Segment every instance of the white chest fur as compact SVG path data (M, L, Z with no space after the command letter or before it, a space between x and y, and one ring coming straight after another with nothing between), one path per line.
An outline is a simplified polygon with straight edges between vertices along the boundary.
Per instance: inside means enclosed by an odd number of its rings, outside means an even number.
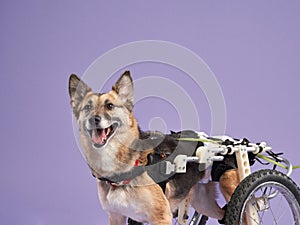
M146 195L142 195L141 194L139 188L128 186L117 187L113 187L110 185L103 182L99 182L98 187L98 192L100 201L104 210L108 212L118 213L131 218L138 221L145 222L149 221L148 216L145 211L145 204L150 202L145 201ZM139 199L142 197L145 199Z

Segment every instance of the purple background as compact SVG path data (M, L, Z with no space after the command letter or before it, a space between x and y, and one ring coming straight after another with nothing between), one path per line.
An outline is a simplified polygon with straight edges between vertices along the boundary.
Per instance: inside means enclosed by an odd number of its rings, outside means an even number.
M172 1L112 1L11 1L5 0L0 3L1 50L0 57L1 79L0 98L1 106L0 209L0 224L7 225L66 225L93 225L107 223L107 218L97 201L96 185L76 145L72 129L72 120L67 89L67 82L70 73L74 72L81 76L89 65L98 57L118 45L140 40L151 39L170 41L187 47L202 57L214 72L222 88L227 108L227 133L237 137L247 137L254 141L267 140L277 152L284 151L286 156L295 164L300 164L298 145L300 126L298 117L300 113L299 101L300 17L300 3L296 1L248 1L248 3L237 1L176 2ZM146 129L150 118L160 116L166 120L169 127L176 130L176 116L156 112L141 102L135 109L142 128ZM169 71L180 72L158 65L153 69L152 64L131 66L134 78L150 75L163 75ZM203 109L203 130L209 131L209 115L205 98L199 97L199 103ZM184 87L190 80L174 75L173 80ZM298 184L300 180L300 171L295 171L293 177ZM157 108L165 107L162 101L156 101ZM196 93L191 86L189 91L192 95ZM209 224L217 224L213 219Z

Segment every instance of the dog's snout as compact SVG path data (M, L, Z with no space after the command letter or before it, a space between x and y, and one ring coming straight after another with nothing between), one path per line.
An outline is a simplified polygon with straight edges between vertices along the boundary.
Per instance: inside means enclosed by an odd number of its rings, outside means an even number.
M89 124L93 126L99 126L101 121L101 117L97 116L94 116L89 119Z

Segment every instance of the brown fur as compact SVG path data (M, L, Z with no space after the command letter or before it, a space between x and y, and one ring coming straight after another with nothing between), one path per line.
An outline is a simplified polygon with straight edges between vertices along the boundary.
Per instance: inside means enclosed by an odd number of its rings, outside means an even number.
M225 198L226 202L229 202L232 195L234 191L240 182L238 174L237 169L233 169L225 172L220 178L219 185L220 183L220 189L222 193Z

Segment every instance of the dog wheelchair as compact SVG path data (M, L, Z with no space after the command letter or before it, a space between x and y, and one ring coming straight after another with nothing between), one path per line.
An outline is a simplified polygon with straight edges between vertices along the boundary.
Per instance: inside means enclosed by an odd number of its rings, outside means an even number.
M188 163L197 163L200 171L211 169L211 177L213 181L217 181L226 170L236 167L240 182L226 206L226 212L222 222L220 222L228 225L243 224L249 225L264 224L291 224L300 225L300 190L294 181L289 177L294 169L298 167L293 167L289 160L283 158L281 153L277 154L273 153L271 147L264 142L258 143L253 143L244 138L239 140L228 136L216 136L210 137L201 131L196 137L182 136L178 138L179 142L199 142L203 143L200 147L199 145L193 155L182 152L175 154L172 160L163 160L159 167L160 173L167 175L178 173L186 173ZM173 224L188 225L205 225L208 219L207 215L201 215L196 211L189 219L190 199L186 197L178 207L178 214L176 220ZM256 160L264 165L272 163L274 165L272 169L261 169L251 173L251 167ZM128 219L128 225L135 225L142 224ZM284 169L285 173L279 171ZM263 159L266 163L262 163Z

